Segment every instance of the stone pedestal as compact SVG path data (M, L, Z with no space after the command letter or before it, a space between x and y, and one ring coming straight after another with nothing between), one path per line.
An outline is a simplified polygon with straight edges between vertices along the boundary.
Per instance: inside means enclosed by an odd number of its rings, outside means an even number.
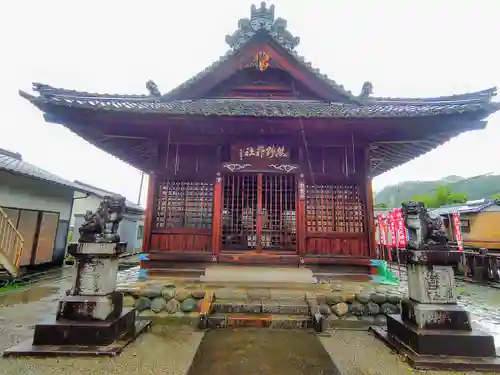
M494 341L491 335L472 329L469 313L458 305L454 289L454 276L453 267L459 263L461 258L461 252L435 249L424 251L405 251L401 253L407 265L409 298L402 301L401 315L389 315L387 321L387 329L372 327L375 334L407 357L410 364L416 369L445 369L487 371L500 370L500 361L496 356Z
M118 268L118 256L126 250L126 243L79 243L69 245L68 253L75 257L75 272L71 289L67 293L60 301L55 319L36 325L33 340L29 340L7 350L3 355L7 356L64 355L106 355L111 356L119 354L135 337L149 326L149 321L135 321L135 309L123 309L123 294L115 291Z

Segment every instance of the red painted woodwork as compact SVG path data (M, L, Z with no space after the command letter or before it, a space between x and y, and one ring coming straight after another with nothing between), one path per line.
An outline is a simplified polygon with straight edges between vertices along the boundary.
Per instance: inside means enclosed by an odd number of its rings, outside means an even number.
M213 216L212 239L212 251L215 258L219 255L221 243L221 238L222 234L221 230L222 220L222 178L220 172L217 172L213 195Z
M356 184L334 184L330 185L306 185L306 206L305 221L306 235L305 254L319 256L335 256L339 255L360 256L370 256L368 234L365 230L366 226L365 208L362 189Z
M281 251L296 252L296 210L295 206L296 194L295 174L259 173L231 173L223 176L223 209L222 232L222 248L227 251L243 250L272 251Z
M207 252L212 253L212 238L213 184L201 182L188 182L172 180L168 180L157 183L156 216L151 238L150 250L155 251Z
M155 173L151 172L148 179L148 191L147 195L145 215L144 224L144 233L142 245L142 252L145 253L149 251L150 247L151 235L153 227L153 223L154 209L156 201L156 196L157 182Z

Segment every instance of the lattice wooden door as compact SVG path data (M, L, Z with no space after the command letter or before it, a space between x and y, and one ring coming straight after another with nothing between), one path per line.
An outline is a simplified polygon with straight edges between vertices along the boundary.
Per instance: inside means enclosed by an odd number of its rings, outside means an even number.
M296 251L296 183L294 175L267 174L260 173L256 174L234 174L223 176L223 215L222 246L223 250L245 250Z

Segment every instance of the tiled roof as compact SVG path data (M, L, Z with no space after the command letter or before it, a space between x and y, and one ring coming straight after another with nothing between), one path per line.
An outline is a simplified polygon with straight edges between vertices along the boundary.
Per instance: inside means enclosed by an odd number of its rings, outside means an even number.
M80 187L83 189L87 192L100 198L102 198L107 195L116 195L116 193L102 189L96 187L82 182L76 180L72 183ZM139 205L131 201L127 200L126 201L126 207L129 209L136 211L141 212L141 213L145 211L145 209Z
M431 214L436 215L448 215L453 213L458 212L462 214L473 213L477 213L481 212L485 209L493 205L500 205L500 203L498 200L486 199L460 204L446 205L430 211Z
M22 160L22 156L18 153L14 153L0 148L0 170L2 170L19 175L44 181L60 185L76 191L86 191L86 190L69 181L47 171L27 162Z
M215 99L186 100L178 101L164 101L160 99L132 100L128 98L105 98L69 96L43 96L35 97L22 92L21 94L38 106L51 105L78 108L87 108L105 111L133 112L146 113L160 113L168 115L234 116L275 117L304 117L327 118L366 118L410 117L440 115L445 114L458 114L466 112L482 111L493 112L500 109L500 105L488 101L452 102L425 102L409 104L403 103L386 104L373 102L372 104L360 105L345 104L314 101L288 100Z

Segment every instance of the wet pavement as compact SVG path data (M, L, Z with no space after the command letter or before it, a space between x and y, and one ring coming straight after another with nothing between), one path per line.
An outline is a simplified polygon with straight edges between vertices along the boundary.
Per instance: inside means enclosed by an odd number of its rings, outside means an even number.
M258 329L238 329L216 330L207 332L202 340L191 367L187 375L218 375L222 374L241 375L316 375L320 374L329 375L341 375L316 335L305 331Z
M411 369L380 342L366 332L337 331L329 338L315 336L304 332L290 332L277 335L272 331L263 330L242 336L233 332L214 331L206 335L206 340L202 341L203 333L193 332L191 327L155 327L148 333L141 336L117 358L6 359L0 359L0 372L11 375L88 374L186 374L201 341L202 347L188 375L201 374L203 366L207 375L218 373L253 374L270 374L269 369L273 370L273 374L287 373L312 374L313 369L322 369L333 371L334 367L317 345L321 342L333 361L347 375L388 375L406 373ZM55 316L57 302L70 286L71 268L61 272L62 280L45 281L39 285L35 284L23 291L18 291L0 296L0 352L23 340L32 338L34 324ZM460 282L456 288L461 302L472 314L474 324L479 328L495 335L496 345L500 347L500 294L498 289ZM137 268L133 268L119 272L118 283L137 282ZM220 364L206 365L209 358L220 360ZM403 282L398 289L404 293L407 285ZM246 368L255 369L249 372L241 365L246 363ZM284 335L300 334L294 338ZM214 345L214 349L203 349L208 346ZM300 346L303 354L296 352ZM316 347L313 354L308 350ZM225 358L217 357L225 353ZM327 375L333 372L322 372Z

